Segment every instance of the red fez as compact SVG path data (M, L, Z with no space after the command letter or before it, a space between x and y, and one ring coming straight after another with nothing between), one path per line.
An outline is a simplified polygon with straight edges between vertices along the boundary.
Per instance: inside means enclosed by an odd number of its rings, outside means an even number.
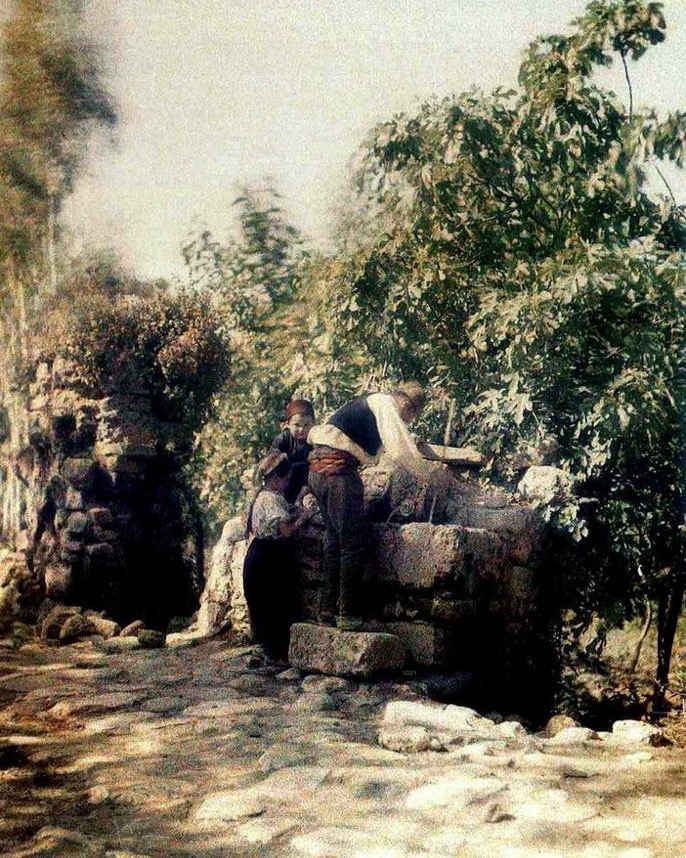
M315 416L313 407L311 402L303 399L298 399L288 402L285 408L285 419L287 423L291 418L297 414L302 414L310 417L314 420Z

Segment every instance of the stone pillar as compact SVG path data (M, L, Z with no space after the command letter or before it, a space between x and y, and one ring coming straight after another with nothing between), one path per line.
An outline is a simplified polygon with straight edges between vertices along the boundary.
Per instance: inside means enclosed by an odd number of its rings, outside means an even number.
M173 616L189 617L195 610L202 586L202 536L197 513L185 488L179 458L169 450L177 428L158 419L149 396L131 382L112 389L110 396L92 401L78 394L71 381L69 365L62 360L40 365L31 391L29 444L18 461L31 499L27 513L27 560L41 582L48 599L103 611L122 624L142 618L148 627L164 629Z

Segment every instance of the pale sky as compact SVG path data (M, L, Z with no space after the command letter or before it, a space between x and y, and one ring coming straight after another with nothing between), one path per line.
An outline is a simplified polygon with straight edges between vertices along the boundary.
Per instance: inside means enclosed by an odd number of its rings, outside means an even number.
M180 247L194 223L204 223L221 239L228 235L237 185L271 177L293 222L315 241L326 238L331 203L343 186L346 165L373 123L416 108L426 97L456 94L476 85L488 91L499 85L514 86L522 51L534 36L560 31L585 8L584 0L86 0L85 6L92 29L105 44L108 67L107 85L120 105L121 119L115 148L96 142L87 172L64 211L69 225L90 244L117 247L135 272L144 277L173 276L183 271ZM635 104L654 106L661 113L686 107L686 0L664 0L669 38L631 68ZM679 201L686 202L686 181L671 171L669 177ZM626 88L618 69L611 76L611 86L626 100Z

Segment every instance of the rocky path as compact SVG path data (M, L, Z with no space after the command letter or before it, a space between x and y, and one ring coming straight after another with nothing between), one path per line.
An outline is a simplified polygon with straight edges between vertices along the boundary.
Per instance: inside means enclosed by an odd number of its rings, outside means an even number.
M649 735L591 737L590 731L566 731L551 739L528 735L515 721L496 725L467 710L428 703L403 683L356 683L256 666L249 652L215 639L194 646L110 653L87 644L56 648L0 648L0 852L6 856L107 856L113 858L161 856L288 856L308 858L443 858L449 856L640 858L686 856L686 759L684 752L648 745Z

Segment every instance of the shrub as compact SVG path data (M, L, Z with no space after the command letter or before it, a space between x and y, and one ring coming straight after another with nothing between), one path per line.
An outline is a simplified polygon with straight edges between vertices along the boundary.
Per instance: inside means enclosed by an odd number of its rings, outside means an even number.
M111 301L94 300L77 316L73 329L58 351L72 362L75 385L86 395L97 397L131 386L140 387L150 394L158 417L182 423L189 436L198 430L209 414L213 396L229 375L229 347L218 331L212 311L197 295L182 293L177 295L161 294L148 300L132 296L124 296Z

